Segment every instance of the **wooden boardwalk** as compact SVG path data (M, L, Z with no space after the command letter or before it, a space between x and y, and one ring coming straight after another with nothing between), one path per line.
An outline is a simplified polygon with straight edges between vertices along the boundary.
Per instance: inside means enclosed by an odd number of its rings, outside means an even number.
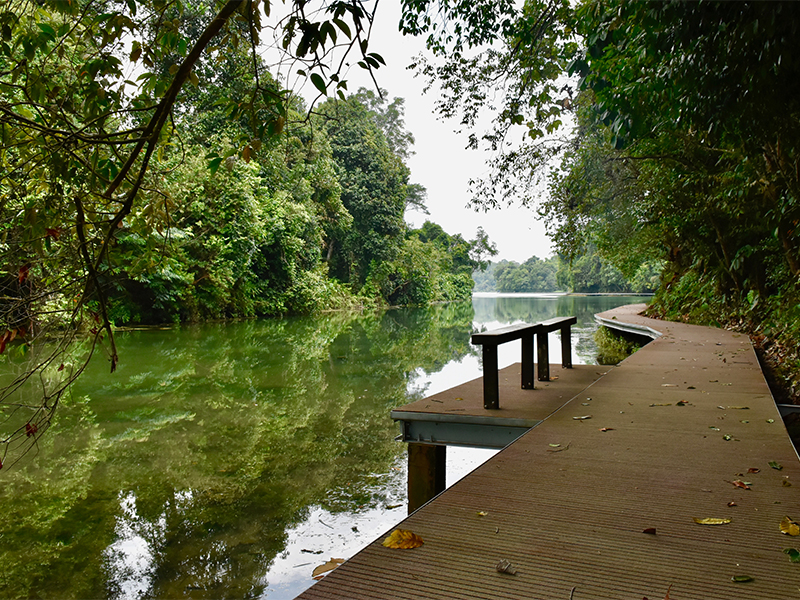
M800 564L792 564L783 549L800 547L800 537L782 535L778 527L785 515L800 520L800 462L784 428L747 337L721 330L639 318L636 307L623 307L604 314L606 318L652 327L664 334L606 374L497 455L397 525L422 537L426 544L410 551L383 548L381 537L298 597L303 599L344 598L596 600L600 599L701 600L775 600L800 598ZM697 524L692 518L729 518L731 523L716 526ZM517 567L516 575L500 573L494 567L503 558ZM736 486L736 481L749 482L750 490ZM736 582L731 578L749 576L753 581Z

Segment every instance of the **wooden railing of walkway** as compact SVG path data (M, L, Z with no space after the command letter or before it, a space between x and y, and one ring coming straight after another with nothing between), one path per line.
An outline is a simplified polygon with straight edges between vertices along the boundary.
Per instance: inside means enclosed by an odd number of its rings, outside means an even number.
M800 564L793 564L784 549L800 548L800 537L790 537L779 530L785 515L800 520L800 462L781 421L748 337L723 330L649 320L637 315L642 306L617 308L603 317L650 327L664 334L620 364L483 465L397 525L422 537L425 545L409 551L382 547L381 537L298 597L305 599L480 599L495 598L553 600L664 600L776 600L800 598ZM501 559L511 563L517 574L500 573L495 567ZM697 524L694 519L730 519L723 525Z

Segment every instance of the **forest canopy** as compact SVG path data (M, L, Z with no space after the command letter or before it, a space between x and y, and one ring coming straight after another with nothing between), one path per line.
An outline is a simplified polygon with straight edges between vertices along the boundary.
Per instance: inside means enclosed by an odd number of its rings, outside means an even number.
M115 326L307 313L330 308L414 304L470 297L473 272L494 249L482 231L471 241L441 231L436 240L423 239L404 222L405 207L425 208L425 188L411 182L406 161L412 152L413 136L405 127L402 98L390 99L384 89L348 91L345 75L349 65L372 72L384 63L368 39L376 4L358 2L290 3L281 18L271 16L271 4L257 0L166 2L162 0L21 0L4 3L0 11L0 210L2 214L0 332L0 354L26 354L29 368L6 377L0 403L5 419L0 435L0 467L32 446L48 426L60 398L94 353L104 356L113 372L119 360L113 335ZM292 76L307 80L318 96L310 105L275 77L267 58L291 65Z

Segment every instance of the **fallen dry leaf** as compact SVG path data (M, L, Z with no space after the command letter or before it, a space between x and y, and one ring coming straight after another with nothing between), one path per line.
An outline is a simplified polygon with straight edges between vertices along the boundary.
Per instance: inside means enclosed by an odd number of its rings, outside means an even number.
M591 415L584 415L586 416L581 416L573 417L573 420L584 420L591 419Z
M787 516L786 515L780 524L780 531L785 534L792 536L796 536L800 535L800 525L799 525Z
M743 489L750 490L751 488L748 484L748 482L744 482L740 480L735 480L730 482L731 484L735 486Z
M600 428L601 433L602 432L613 431L614 429L615 428L611 428L603 427L605 428Z
M312 577L317 578L330 571L336 568L345 562L345 560L341 558L332 558L327 562L318 566L313 570Z
M558 447L548 448L547 452L559 452L564 451L569 449L571 442L566 445L566 446L562 447Z
M760 472L760 469L758 468L749 468L748 470L748 474L755 474Z
M478 510L477 515L481 517L486 516L489 514L487 511L479 511Z
M731 518L715 518L711 517L705 518L696 518L692 518L696 523L704 525L722 525L731 523Z
M750 408L747 406L728 406L727 408L731 410L747 410Z
M506 559L501 559L496 565L497 572L512 575L516 575L517 571L515 567Z
M732 507L737 506L737 503L734 501L732 501L727 504L728 507Z
M642 533L652 535L656 535L656 528L646 528L648 529L644 529Z
M667 406L671 406L671 403L654 403L649 405L650 407Z
M424 543L421 537L408 530L396 529L383 541L382 545L388 548L399 549L412 549L422 546Z

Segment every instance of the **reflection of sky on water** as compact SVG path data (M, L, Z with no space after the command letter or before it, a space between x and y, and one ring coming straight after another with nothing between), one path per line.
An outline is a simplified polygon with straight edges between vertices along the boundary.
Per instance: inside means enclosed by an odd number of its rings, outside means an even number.
M105 550L106 567L109 575L108 584L109 590L113 596L122 600L133 600L143 597L151 587L154 565L150 542L141 534L145 533L149 538L162 538L166 527L166 521L163 516L155 523L148 523L139 517L136 507L136 495L132 492L125 494L121 493L119 498L120 514L116 519L116 534L118 539Z
M388 534L406 515L406 493L407 467L404 455L394 466L389 485L392 489L391 502L386 505L353 513L332 513L319 507L312 507L307 518L301 523L290 529L284 552L274 560L264 582L267 586L263 598L274 600L292 599L315 582L311 576L314 568L327 562L333 558L350 558L374 540ZM451 486L496 453L496 450L452 447L447 449L447 487Z

